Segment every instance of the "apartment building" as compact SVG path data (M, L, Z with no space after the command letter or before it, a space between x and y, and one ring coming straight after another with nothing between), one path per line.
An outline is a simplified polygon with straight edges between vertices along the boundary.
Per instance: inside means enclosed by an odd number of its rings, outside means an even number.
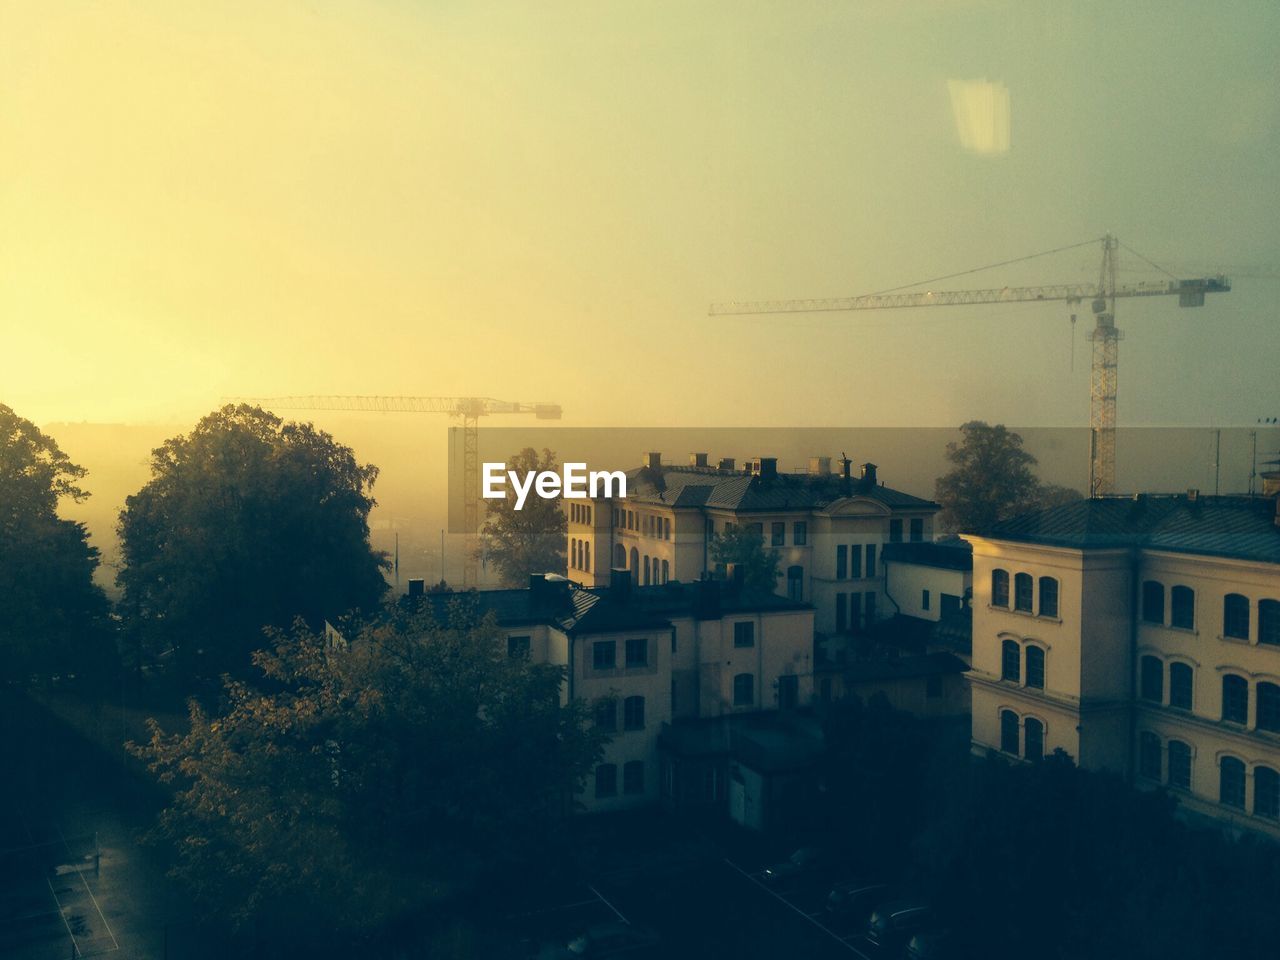
M1032 761L1060 747L1085 768L1119 771L1140 785L1165 786L1179 797L1183 809L1280 837L1280 524L1275 497L1207 497L1190 490L1186 495L1087 500L1014 518L984 536L965 536L973 546L972 742L976 751L995 751Z
M773 594L748 591L733 581L669 582L663 585L635 586L628 571L620 571L608 585L585 587L557 575L534 575L528 588L471 593L483 613L493 613L506 636L508 655L565 666L564 698L580 698L591 703L595 723L612 735L605 754L578 799L588 811L618 810L657 802L660 794L659 734L673 724L764 712L789 711L812 700L813 610L808 605ZM422 594L419 581L410 593L443 609L454 594Z
M804 473L780 473L776 457L753 458L740 470L733 459L723 459L713 466L705 453L692 454L689 465L664 465L660 453L648 453L642 466L627 472L627 497L567 503L569 575L589 586L609 584L613 569L626 568L637 586L696 580L717 572L710 552L714 536L743 525L759 533L767 548L778 551L780 566L777 594L814 606L817 632L827 637L856 633L887 615L881 555L885 544L932 541L937 504L886 486L878 480L876 464L864 463L854 477L851 460L840 460L834 472L830 457L813 457Z

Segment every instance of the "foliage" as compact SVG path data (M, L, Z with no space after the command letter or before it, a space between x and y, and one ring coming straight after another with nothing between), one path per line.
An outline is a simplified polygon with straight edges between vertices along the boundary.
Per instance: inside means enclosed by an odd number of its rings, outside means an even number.
M531 494L520 510L515 510L515 494L508 485L506 499L487 500L487 514L480 537L482 558L494 564L503 583L509 586L527 586L530 574L545 573L565 574L567 568L566 555L567 518L558 500L542 498ZM532 448L524 448L508 462L508 468L523 477L527 472L558 471L559 465L554 452L544 448L540 455Z
M80 503L89 496L78 484L87 471L72 462L53 439L8 407L0 403L0 679L25 679L33 675L100 674L114 659L105 596L92 580L99 558L82 524L60 518L56 512L63 497Z
M508 657L503 635L492 616L479 618L473 597L422 601L331 645L299 621L290 633L273 633L275 647L253 655L264 676L258 688L227 678L225 712L213 716L192 700L188 733L167 736L155 724L149 745L131 747L177 792L154 832L176 850L176 872L207 912L295 936L301 931L357 933L383 929L468 886L479 873L549 854L570 797L600 755L602 740L588 723L582 702L561 703L562 668Z
M962 442L949 442L945 452L952 469L936 481L935 498L942 507L938 522L948 532L984 533L1003 520L1027 511L1055 506L1082 498L1077 492L1057 485L1042 485L1032 470L1037 464L1036 458L1024 450L1021 436L1000 424L993 426L981 421L970 421L961 426Z
M713 536L709 549L712 561L718 566L734 565L736 570L742 570L744 588L771 593L775 591L779 574L779 559L776 551L765 547L763 535L750 526L738 525Z
M172 438L152 453L152 478L142 490L128 498L118 526L126 565L117 578L124 591L124 613L155 651L175 650L183 671L215 675L223 670L246 671L251 651L262 645L263 626L287 627L297 615L316 628L326 619L335 621L352 609L374 607L387 588L381 572L387 561L370 547L367 520L374 503L370 493L378 468L357 463L352 451L310 424L286 422L260 408L228 405L200 420L189 435Z

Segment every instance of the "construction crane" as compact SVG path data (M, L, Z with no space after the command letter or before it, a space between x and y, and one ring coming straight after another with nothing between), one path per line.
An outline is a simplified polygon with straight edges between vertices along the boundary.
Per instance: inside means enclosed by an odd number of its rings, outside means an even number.
M478 419L492 415L532 415L539 419L561 419L561 405L541 402L512 402L483 397L355 396L309 395L253 398L230 398L235 401L250 403L279 411L347 411L389 413L396 412L442 414L461 419L463 434L463 492L465 551L463 571L463 587L478 586L479 561L478 550L480 473L478 446Z
M1117 286L1116 279L1119 241L1110 234L1101 238L1102 260L1097 282L947 291L907 289L931 283L1097 243L1092 240L875 294L836 298L714 303L709 310L711 316L834 311L1048 301L1065 301L1069 306L1089 300L1096 323L1088 335L1093 344L1090 398L1090 495L1095 497L1115 493L1116 468L1115 447L1118 344L1123 335L1115 324L1115 301L1120 298L1177 295L1180 307L1201 307L1206 294L1231 291L1229 278L1221 275L1195 279L1179 279L1135 252L1138 257L1169 276L1170 280Z

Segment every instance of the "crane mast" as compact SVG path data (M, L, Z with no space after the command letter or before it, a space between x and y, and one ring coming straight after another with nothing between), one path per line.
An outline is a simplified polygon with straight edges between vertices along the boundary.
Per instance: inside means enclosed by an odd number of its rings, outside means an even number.
M900 290L850 297L741 301L712 304L708 313L713 316L837 311L1053 301L1075 304L1090 300L1096 327L1087 335L1092 344L1090 395L1090 440L1089 493L1095 497L1114 493L1116 481L1116 403L1118 379L1118 342L1124 337L1115 324L1115 300L1122 298L1178 295L1180 307L1203 307L1205 294L1231 291L1231 282L1223 275L1183 280L1170 276L1170 280L1118 286L1116 280L1119 240L1109 234L1101 238L1102 259L1097 283L1068 283L962 290Z

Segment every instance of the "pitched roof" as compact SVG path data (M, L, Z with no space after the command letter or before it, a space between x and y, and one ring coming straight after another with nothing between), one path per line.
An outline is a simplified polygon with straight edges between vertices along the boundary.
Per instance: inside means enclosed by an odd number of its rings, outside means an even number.
M742 511L769 512L820 509L849 496L865 496L893 509L938 510L938 504L867 480L828 474L777 474L771 477L755 476L741 471L729 472L699 467L665 466L661 468L640 467L627 471L627 500L677 507L701 507Z
M1280 563L1280 529L1275 522L1276 506L1274 499L1237 496L1140 495L1132 498L1107 498L1087 499L1014 517L993 527L989 538L1083 549L1136 547L1276 563Z

